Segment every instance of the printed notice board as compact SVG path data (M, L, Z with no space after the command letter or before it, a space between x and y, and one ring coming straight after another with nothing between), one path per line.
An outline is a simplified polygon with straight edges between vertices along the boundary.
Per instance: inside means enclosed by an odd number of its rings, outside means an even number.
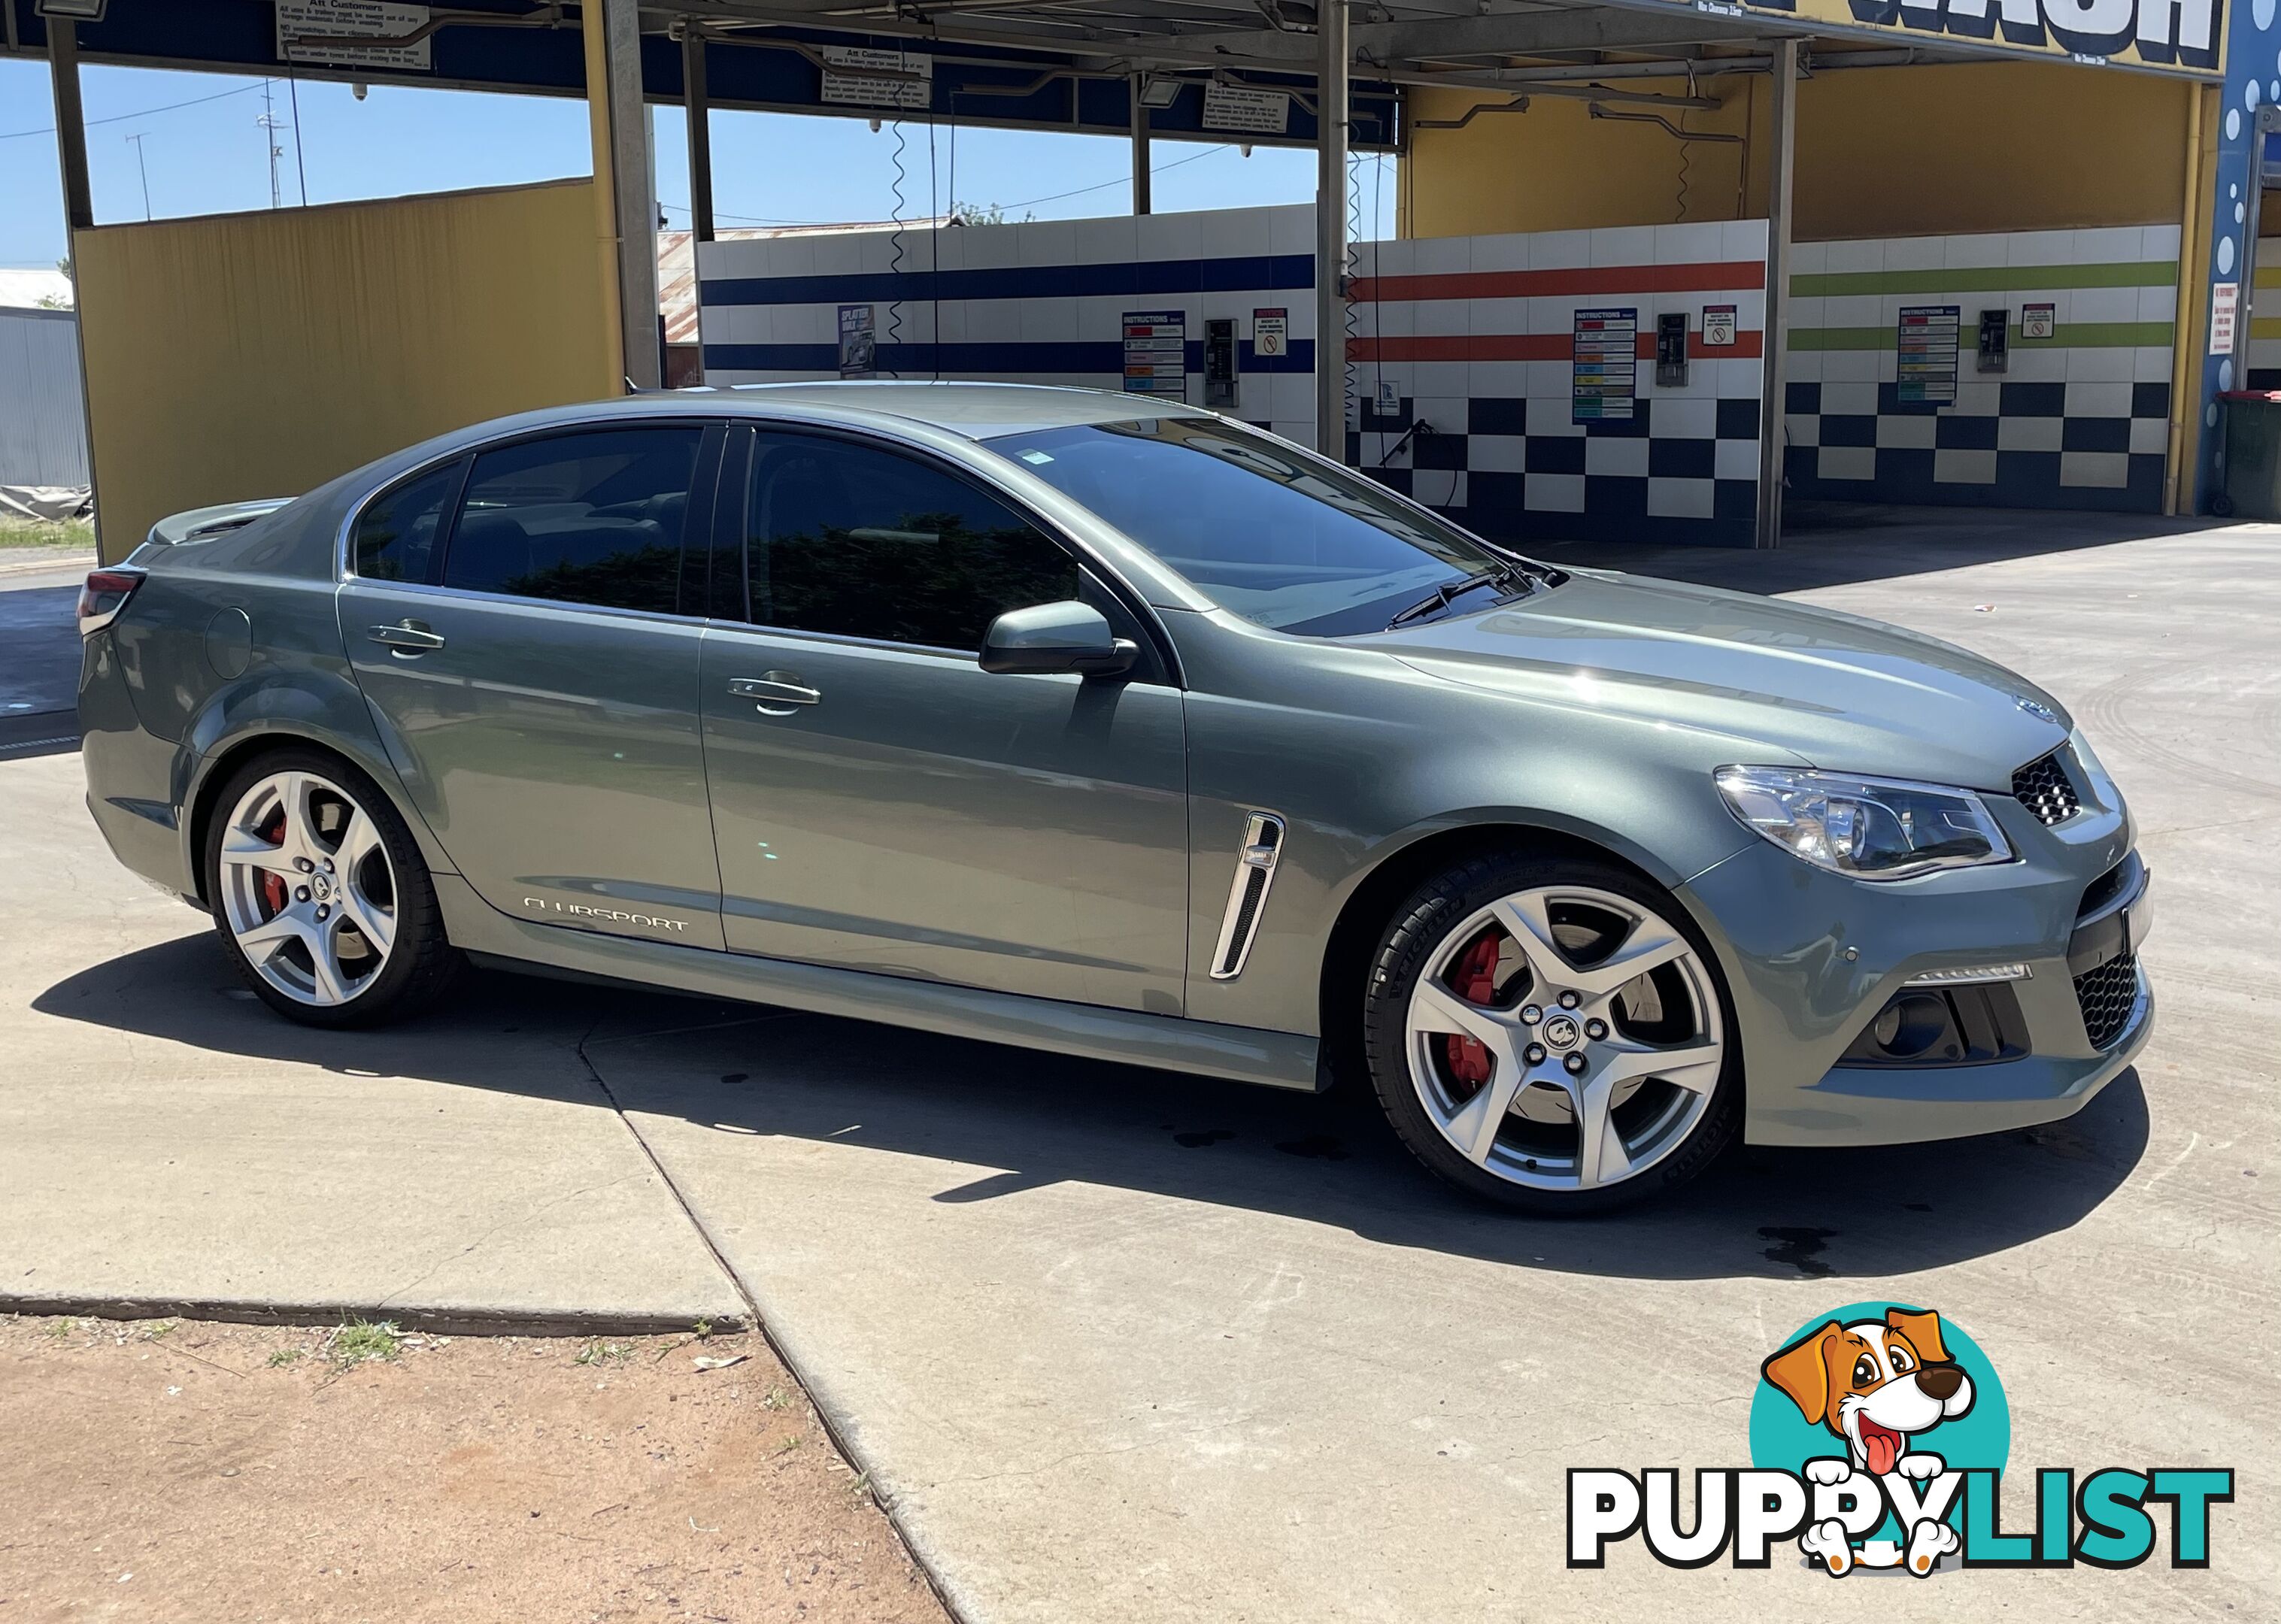
M1187 382L1185 311L1165 312L1126 312L1122 316L1124 374L1124 391L1185 398Z
M866 304L838 305L839 364L840 377L847 379L865 379L876 376L877 353L875 305Z
M1897 334L1897 399L1903 404L1952 404L1957 398L1960 310L1958 305L1904 307L1898 312Z
M1579 309L1574 312L1573 334L1572 422L1628 420L1634 417L1636 379L1637 309Z

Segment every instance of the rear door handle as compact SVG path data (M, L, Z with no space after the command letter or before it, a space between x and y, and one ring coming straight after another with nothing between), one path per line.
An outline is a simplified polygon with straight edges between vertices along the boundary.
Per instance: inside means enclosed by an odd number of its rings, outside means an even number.
M800 681L793 673L775 671L758 678L736 678L728 682L729 692L734 696L756 701L756 707L763 715L785 716L794 714L797 707L819 704L822 697L820 691Z
M369 635L372 641L386 645L399 655L414 655L445 646L445 638L432 630L425 622L407 619L393 625L379 625L369 627Z

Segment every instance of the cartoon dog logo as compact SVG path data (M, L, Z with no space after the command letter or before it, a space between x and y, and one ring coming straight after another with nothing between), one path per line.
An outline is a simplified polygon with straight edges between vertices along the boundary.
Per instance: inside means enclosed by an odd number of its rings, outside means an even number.
M1969 1377L1947 1354L1938 1313L1894 1307L1879 1319L1840 1324L1834 1319L1764 1361L1765 1379L1791 1400L1809 1424L1823 1427L1845 1443L1846 1456L1806 1461L1805 1474L1815 1484L1839 1484L1858 1470L1882 1479L1891 1474L1922 1482L1946 1471L1942 1456L1914 1447L1916 1437L1970 1411L1975 1394ZM1921 1576L1960 1542L1954 1527L1928 1517L1908 1529L1905 1542L1874 1541L1856 1551L1834 1518L1810 1527L1799 1541L1801 1550L1819 1559L1835 1577L1859 1563L1875 1566L1903 1566Z

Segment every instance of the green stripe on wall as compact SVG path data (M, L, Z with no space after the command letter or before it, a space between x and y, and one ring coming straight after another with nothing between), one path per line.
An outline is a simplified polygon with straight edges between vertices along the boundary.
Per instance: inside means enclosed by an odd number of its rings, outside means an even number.
M2167 347L2174 343L2174 324L2167 321L2058 324L2053 339L2024 340L2016 323L2011 329L2011 344L2028 349L2084 347ZM1893 350L1897 345L1895 327L1792 327L1789 335L1789 349L1793 351L1835 350ZM1975 335L1968 325L1960 337L1968 339Z
M1808 273L1792 275L1792 296L1828 296L1891 294L1937 294L1948 291L1986 292L2123 287L2176 286L2178 265L2173 260L2079 266L2034 266Z

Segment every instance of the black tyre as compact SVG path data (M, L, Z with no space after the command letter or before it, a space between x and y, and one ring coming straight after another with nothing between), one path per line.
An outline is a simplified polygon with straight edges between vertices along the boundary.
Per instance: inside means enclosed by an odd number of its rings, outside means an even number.
M298 744L264 752L234 772L219 794L205 834L203 861L206 891L224 950L258 997L279 1013L306 1025L332 1028L368 1025L404 1016L433 999L450 981L460 960L447 939L434 889L416 843L394 806L367 774L332 752Z
M1668 1189L1696 1175L1729 1143L1739 1127L1743 1086L1731 1003L1707 941L1674 899L1627 868L1595 859L1512 853L1466 860L1424 883L1397 909L1372 963L1365 991L1364 1035L1372 1085L1397 1134L1427 1167L1464 1189L1506 1206L1549 1215L1603 1212Z

